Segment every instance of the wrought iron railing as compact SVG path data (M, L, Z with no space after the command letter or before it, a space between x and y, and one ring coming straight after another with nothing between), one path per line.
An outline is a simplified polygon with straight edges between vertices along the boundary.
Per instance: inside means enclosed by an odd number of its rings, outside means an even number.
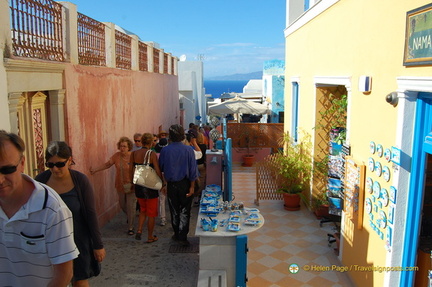
M78 29L78 60L79 64L85 65L106 66L105 40L105 25L83 14L78 13L77 23Z
M160 64L159 66L159 58L160 58L159 56L160 50L156 48L153 48L153 68L154 66L153 72L158 73L159 73L160 69L159 71Z
M10 6L10 24L12 43L12 52L13 56L39 59L63 62L66 61L66 55L72 55L72 51L67 51L65 42L66 36L64 24L71 25L65 21L76 21L77 27L77 44L73 38L68 40L76 44L69 46L78 50L78 63L83 65L110 66L114 64L107 61L108 52L106 42L111 40L106 38L106 25L78 12L77 19L64 19L64 15L68 8L52 0L9 0ZM138 70L143 71L148 71L149 61L153 60L153 72L160 73L160 49L153 48L153 59L149 58L147 51L148 47L145 43L138 41L138 56L132 59L132 37L126 34L116 30L115 35L115 67L130 70L133 62L137 61ZM163 73L175 74L175 64L176 58L170 58L168 53L163 53ZM173 62L168 63L169 59Z
M11 20L11 30L14 56L34 58L56 61L64 61L64 48L62 26L62 5L52 0L40 0L36 1L32 0L10 0Z
M144 43L142 42L138 42L139 56L139 70L142 71L148 71L148 55L147 50L148 46Z
M131 37L124 33L117 30L115 30L115 40L116 62L116 66L117 68L126 69L131 69L131 41L132 41Z

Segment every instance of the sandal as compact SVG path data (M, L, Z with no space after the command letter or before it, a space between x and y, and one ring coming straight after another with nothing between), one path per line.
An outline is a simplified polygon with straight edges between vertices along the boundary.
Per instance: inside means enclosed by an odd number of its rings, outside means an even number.
M158 239L158 238L155 234L152 239L149 239L145 242L148 243L152 243L157 241Z
M134 235L135 233L133 229L129 229L127 233L129 235Z
M135 235L135 239L137 240L141 240L141 238L142 232L138 232L137 230L137 233Z

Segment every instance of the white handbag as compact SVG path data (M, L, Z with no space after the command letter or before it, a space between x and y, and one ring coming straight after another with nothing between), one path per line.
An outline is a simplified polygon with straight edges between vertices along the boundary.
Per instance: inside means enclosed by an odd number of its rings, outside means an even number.
M133 183L150 189L159 190L162 188L162 182L161 178L157 175L156 171L150 166L150 156L152 151L148 150L145 155L144 157L144 161L142 165L136 165L134 174Z

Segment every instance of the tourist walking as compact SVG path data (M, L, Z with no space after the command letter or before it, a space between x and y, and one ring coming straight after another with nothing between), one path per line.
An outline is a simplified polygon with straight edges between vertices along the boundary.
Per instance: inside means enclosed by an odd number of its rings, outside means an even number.
M135 240L141 240L143 226L147 218L147 239L146 243L152 243L158 240L157 236L153 234L155 223L155 219L158 214L158 203L159 191L151 189L136 184L133 186L140 208L138 224ZM144 133L141 139L143 147L139 150L132 152L130 159L130 174L132 178L137 164L138 166L146 162L154 169L159 177L163 178L160 170L157 156L155 152L151 150L153 142L153 135L149 133Z
M171 126L169 130L169 136L171 143L162 149L159 160L161 170L163 173L165 185L163 189L167 188L168 202L171 215L171 223L174 231L173 240L177 241L182 245L189 245L187 238L189 232L190 216L191 208L194 192L195 182L198 176L197 171L197 166L194 151L191 147L186 145L182 142L185 138L184 130L182 126L177 124Z
M36 181L24 174L25 158L24 154L25 146L23 140L17 135L0 129L0 224L1 228L0 245L1 262L0 283L5 286L59 286L63 287L68 285L73 275L73 261L79 253L74 242L72 214L60 197L53 189Z
M115 182L115 186L118 195L120 207L127 216L128 231L127 232L128 235L134 235L134 225L136 205L136 198L133 192L131 182L132 182L129 171L129 165L132 143L130 139L126 137L121 137L117 144L118 151L105 163L95 168L90 167L90 173L93 175L98 172L109 168L114 165L116 169Z
M142 147L141 139L142 135L141 133L135 133L133 137L134 141L131 151L133 151L141 149Z
M73 232L75 242L79 251L79 256L73 262L73 274L72 283L74 287L89 286L88 279L94 276L98 276L100 272L100 263L105 257L105 250L103 246L96 213L93 188L86 175L70 168L73 163L71 148L64 141L53 141L47 146L45 154L46 165L49 169L36 176L36 180L47 185L55 190L66 204L72 213L73 217Z

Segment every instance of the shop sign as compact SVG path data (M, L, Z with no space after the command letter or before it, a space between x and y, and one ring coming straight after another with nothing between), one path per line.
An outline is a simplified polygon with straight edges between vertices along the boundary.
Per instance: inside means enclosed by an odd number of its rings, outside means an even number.
M404 58L404 66L423 65L432 65L432 3L407 12L406 23L405 45Z

